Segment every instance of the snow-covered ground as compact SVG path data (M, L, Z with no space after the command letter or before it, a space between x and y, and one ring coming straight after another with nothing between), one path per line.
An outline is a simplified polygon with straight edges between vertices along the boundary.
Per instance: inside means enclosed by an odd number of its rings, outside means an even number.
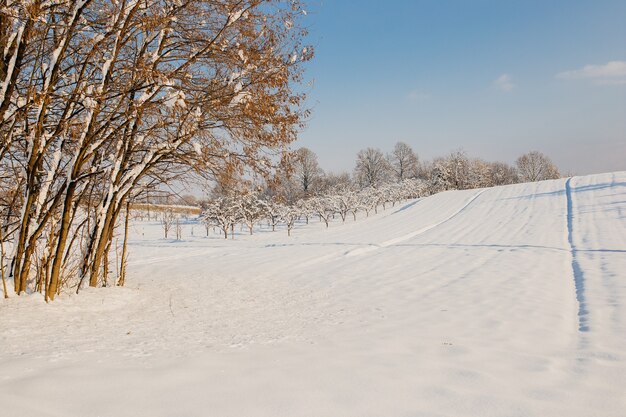
M446 192L343 224L335 222L327 230L315 220L295 230L290 239L283 229L274 233L264 229L251 236L241 232L234 241L202 236L202 226L185 225L184 241L163 240L158 223L134 223L127 287L90 290L46 305L38 295L0 300L0 416L149 416L404 416L626 416L626 172L478 190Z

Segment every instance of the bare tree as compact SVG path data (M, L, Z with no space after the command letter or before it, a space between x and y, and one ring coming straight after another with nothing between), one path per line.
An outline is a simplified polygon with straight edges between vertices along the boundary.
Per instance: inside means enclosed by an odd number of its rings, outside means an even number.
M161 220L161 225L163 229L164 233L164 238L167 239L170 231L171 229L174 225L177 220L177 217L171 209L167 209L162 213Z
M308 148L302 147L296 151L296 157L294 163L295 177L296 175L300 190L305 197L310 195L314 190L319 180L323 175L323 171L319 166L316 154Z
M397 142L392 152L388 157L392 169L398 182L400 182L408 178L413 178L417 176L418 164L418 158L416 154L410 146L403 142Z
M372 148L367 148L358 152L355 170L355 176L359 184L362 188L369 187L375 187L387 181L389 177L390 169L389 163L382 152L378 149Z
M521 182L531 182L559 178L560 174L558 169L551 159L542 153L537 151L532 151L519 157L516 161L516 165L519 178Z

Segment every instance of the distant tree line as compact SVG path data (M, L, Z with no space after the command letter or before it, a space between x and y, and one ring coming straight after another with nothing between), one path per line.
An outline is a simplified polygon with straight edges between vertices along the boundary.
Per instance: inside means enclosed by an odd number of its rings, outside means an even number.
M453 151L446 156L423 162L409 145L403 142L398 142L390 153L386 154L378 148L366 148L357 153L354 169L351 174L346 172L341 174L326 173L320 168L315 153L306 148L299 148L296 153L297 157L293 163L294 172L292 176L285 179L282 192L286 196L305 197L322 193L340 183L343 187L362 189L370 187L379 187L384 184L397 183L407 179L418 179L424 182L431 192L456 189L458 190L554 179L561 177L559 170L549 157L538 151L533 151L518 157L514 166L501 162L491 162L476 158L471 158L462 150Z

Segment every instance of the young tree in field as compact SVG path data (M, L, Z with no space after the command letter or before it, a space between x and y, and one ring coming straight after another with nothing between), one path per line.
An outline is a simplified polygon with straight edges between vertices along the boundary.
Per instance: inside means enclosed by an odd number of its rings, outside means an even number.
M532 151L519 157L516 161L517 173L521 182L530 182L560 178L560 174L558 169L551 159L542 153L537 151Z
M235 223L237 218L235 204L231 198L225 197L220 197L205 204L204 209L201 215L203 223L213 225L219 227L222 231L226 240L227 240L229 231Z
M388 157L393 172L397 181L400 182L408 178L412 178L417 176L418 166L418 158L416 154L410 146L402 141L395 144L394 149Z
M301 199L297 201L294 205L297 209L300 216L304 217L306 224L309 224L309 218L316 214L314 207L313 201L314 201L316 197L309 199Z
M339 214L343 222L345 222L348 213L352 213L355 221L356 221L356 213L359 207L359 200L356 193L352 189L342 187L336 190L330 198L330 201L334 208L334 211Z
M335 205L332 200L329 196L317 196L312 198L307 201L308 205L313 213L317 215L321 221L325 223L326 228L328 228L330 220L335 213Z
M320 179L323 175L323 172L318 163L316 154L307 148L303 147L295 151L294 173L299 185L299 188L302 194L307 197L314 191Z
M283 223L287 226L288 236L291 236L291 232L296 222L300 218L301 213L297 206L281 206L280 211L280 217Z
M260 201L263 214L266 217L269 224L272 228L272 231L275 231L275 227L282 221L281 217L282 211L283 206L274 200L270 199L268 200L262 200Z
M359 191L358 195L360 203L360 207L366 212L366 217L369 217L369 213L373 210L377 213L377 207L379 203L379 193L377 189L371 188L367 188Z
M248 192L238 193L234 199L234 205L237 216L240 219L245 223L248 228L250 236L252 235L254 226L265 214L265 208L263 202L260 200L256 191L246 191Z
M172 209L167 209L162 212L161 219L161 225L163 229L164 233L164 238L167 239L170 231L177 221L177 217Z
M375 187L385 182L389 179L390 168L389 163L382 152L378 149L372 148L367 148L358 152L355 170L355 176L361 188L370 187Z

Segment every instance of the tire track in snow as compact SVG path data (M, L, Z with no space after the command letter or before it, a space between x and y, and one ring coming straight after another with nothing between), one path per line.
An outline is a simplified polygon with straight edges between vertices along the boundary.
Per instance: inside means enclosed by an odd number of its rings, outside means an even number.
M585 332L589 331L588 318L588 313L589 313L586 302L584 276L583 272L578 260L578 251L573 239L573 207L571 181L572 177L570 177L566 182L565 187L567 202L567 222L568 240L571 256L571 265L574 279L576 298L578 305L578 327L580 332Z
M474 194L463 206L446 218L436 223L427 226L407 234L385 241L378 245L355 249L344 253L344 256L350 257L360 255L383 248L398 244L404 242L435 228L451 220L460 214L477 198L486 190L484 189Z

